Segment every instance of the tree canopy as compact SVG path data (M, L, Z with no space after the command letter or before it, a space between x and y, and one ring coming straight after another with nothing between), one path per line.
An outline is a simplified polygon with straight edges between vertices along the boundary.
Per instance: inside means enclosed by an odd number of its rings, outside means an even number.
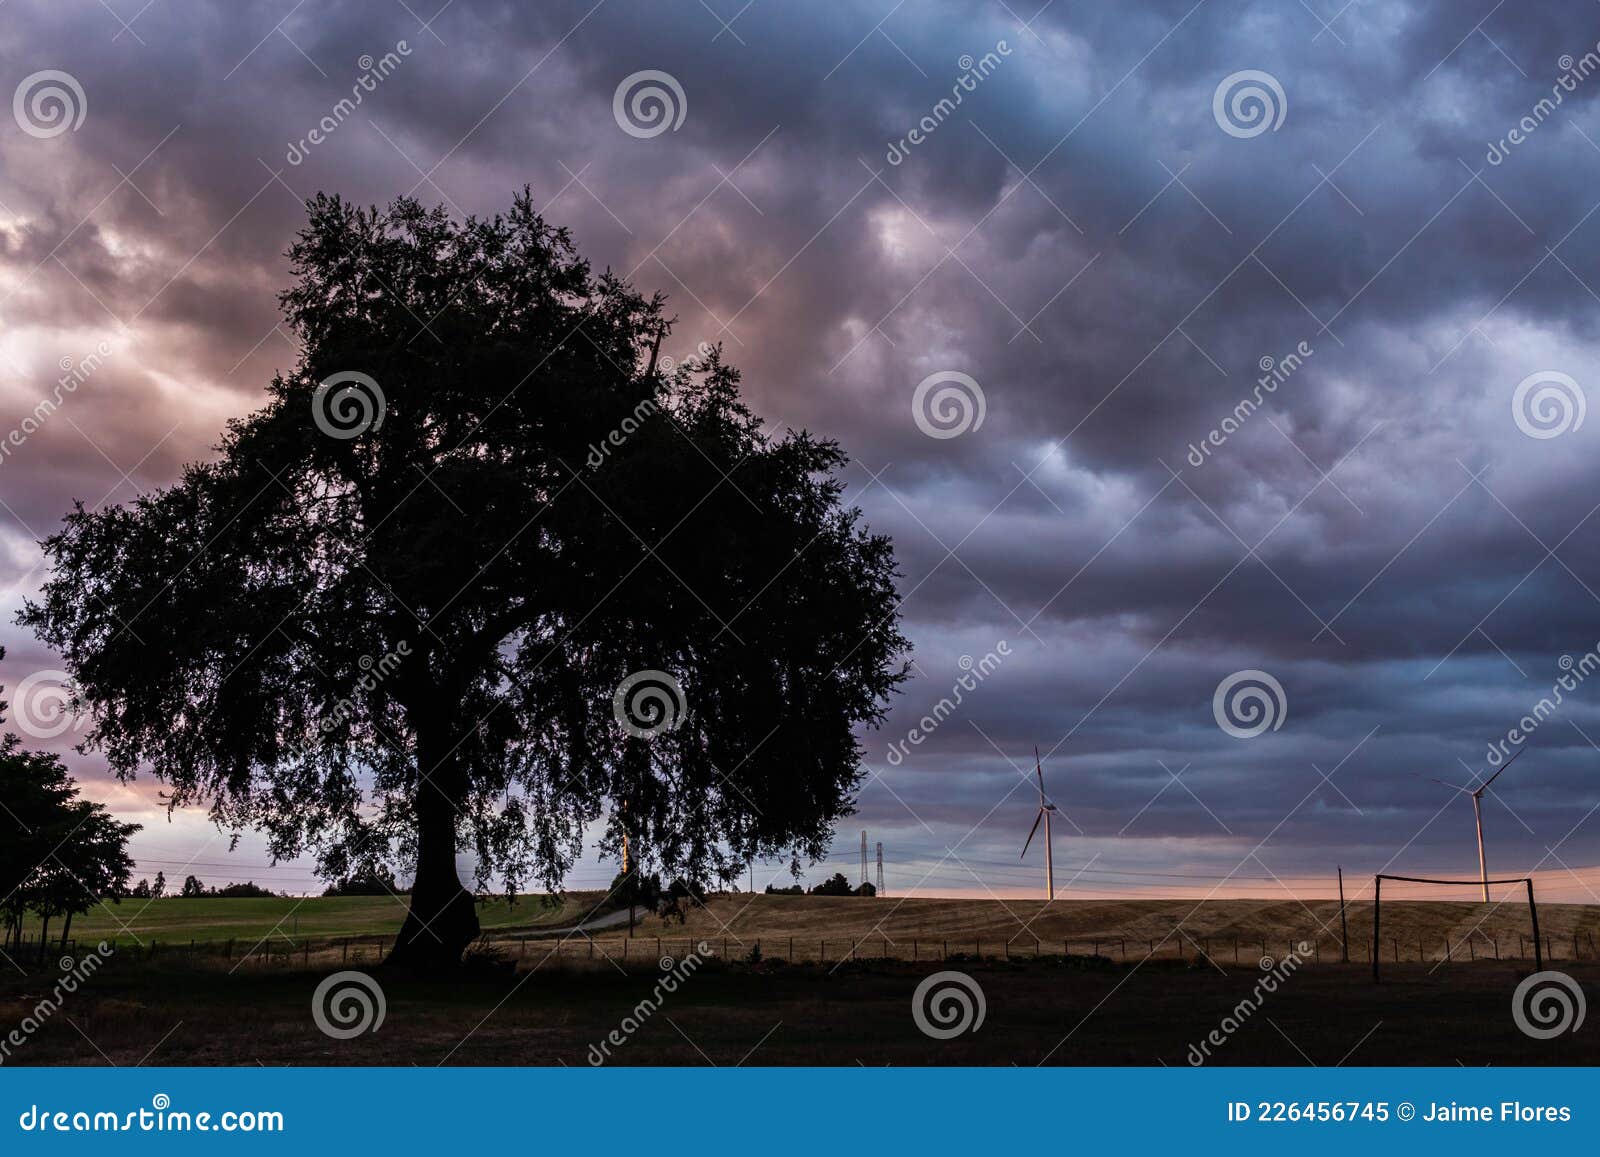
M51 576L20 618L64 657L94 723L87 739L122 777L149 770L167 784L173 806L204 803L222 827L264 829L275 857L312 853L332 880L373 873L392 861L415 869L410 915L395 947L400 959L430 964L456 960L478 926L454 856L471 851L480 884L557 886L599 820L608 848L630 839L635 861L703 880L734 877L749 857L820 858L860 779L857 727L877 724L905 670L892 549L843 500L841 448L801 430L770 436L739 398L740 376L715 347L675 367L659 354L671 324L663 304L583 260L567 231L544 222L525 190L505 215L460 220L404 197L382 211L319 194L290 253L294 282L280 300L302 351L296 367L273 378L264 407L227 427L214 459L187 467L178 483L122 506L74 509L44 545Z

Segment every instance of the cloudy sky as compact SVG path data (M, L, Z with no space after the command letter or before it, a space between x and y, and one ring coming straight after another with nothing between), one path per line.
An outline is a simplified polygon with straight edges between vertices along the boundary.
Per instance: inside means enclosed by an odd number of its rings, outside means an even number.
M1489 751L1544 699L1524 758L1483 799L1492 870L1537 873L1549 897L1600 901L1600 677L1587 684L1600 634L1600 417L1583 421L1600 341L1600 8L1585 0L1539 5L1156 0L1149 2L608 0L527 5L459 0L191 2L8 0L0 14L0 205L0 603L6 623L41 580L37 545L74 499L112 504L175 479L297 354L275 312L303 199L320 189L379 204L407 192L465 215L503 210L524 183L595 261L671 298L674 356L720 341L768 421L838 438L852 455L849 495L896 544L917 675L866 745L868 778L827 868L853 870L860 827L885 845L890 890L1018 895L1043 883L1040 845L1017 858L1035 809L1031 750L1038 745L1055 802L1057 879L1074 893L1285 894L1380 870L1475 875L1470 802L1419 774L1468 785L1493 771ZM136 844L143 869L311 888L311 874L215 836L199 815L164 816L151 783L110 784L93 757L72 757L90 792L149 825ZM0 682L46 687L59 660L12 626ZM1255 727L1214 696L1239 671L1270 700ZM569 881L593 886L611 871L593 860Z

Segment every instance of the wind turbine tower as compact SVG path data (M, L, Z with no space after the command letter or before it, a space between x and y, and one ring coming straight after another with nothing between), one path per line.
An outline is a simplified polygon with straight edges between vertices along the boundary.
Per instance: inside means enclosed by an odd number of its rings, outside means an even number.
M1042 819L1045 829L1044 841L1046 854L1046 889L1047 901L1054 901L1052 815L1056 810L1056 805L1046 798L1042 776L1042 766L1036 746L1036 774L1038 778L1039 804L1034 824L1025 843L1021 858L1024 858Z
M1523 748L1516 753L1492 775L1475 789L1465 787L1429 777L1421 777L1469 796L1473 802L1483 903L1489 902L1488 878L1481 811L1481 799L1484 792L1496 778L1511 766L1528 748Z

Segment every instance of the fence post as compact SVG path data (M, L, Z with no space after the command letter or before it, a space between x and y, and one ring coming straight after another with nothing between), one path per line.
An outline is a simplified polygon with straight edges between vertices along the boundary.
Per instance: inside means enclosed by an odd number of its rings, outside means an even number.
M349 939L348 937L343 940L341 965L342 966L348 962L349 947Z
M1380 972L1381 942L1380 938L1381 888L1382 878L1380 874L1375 879L1373 922L1373 936L1371 962L1373 981L1378 982L1380 978Z

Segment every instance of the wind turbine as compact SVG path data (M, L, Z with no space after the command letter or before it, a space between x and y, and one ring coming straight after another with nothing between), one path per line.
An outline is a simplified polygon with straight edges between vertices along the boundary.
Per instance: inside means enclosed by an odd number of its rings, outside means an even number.
M1020 858L1024 858L1042 819L1045 830L1047 899L1052 902L1054 898L1053 865L1053 844L1051 826L1051 814L1057 810L1055 805L1046 798L1043 784L1041 760L1036 746L1036 774L1038 778L1039 796L1039 805L1034 825L1031 829Z
M1497 777L1511 766L1527 749L1523 748L1514 755L1491 776L1474 790L1430 777L1420 777L1447 787L1467 795L1471 798L1474 808L1483 902L1489 902L1488 882L1481 812L1481 798L1483 793Z

